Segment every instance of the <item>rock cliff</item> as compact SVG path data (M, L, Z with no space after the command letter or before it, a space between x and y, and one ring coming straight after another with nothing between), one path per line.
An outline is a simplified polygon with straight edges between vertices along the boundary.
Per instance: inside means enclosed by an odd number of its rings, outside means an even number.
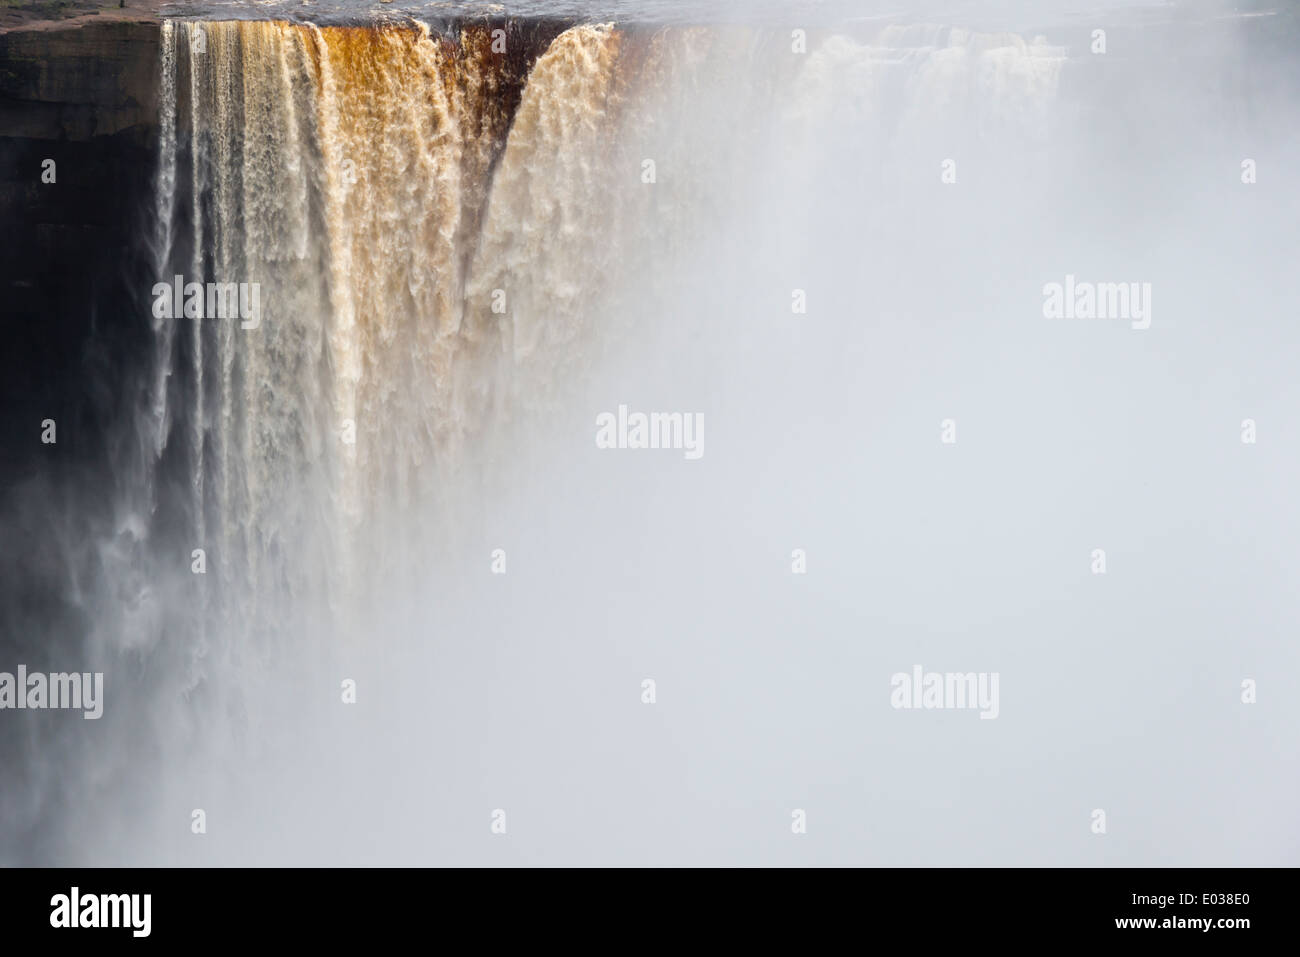
M7 346L0 350L0 369L9 395L0 433L0 465L21 471L41 458L32 454L41 419L52 418L60 423L60 460L94 461L97 452L80 437L101 434L101 429L64 428L77 420L88 425L112 413L111 400L75 383L93 382L86 364L118 360L117 352L130 349L138 321L129 307L143 281L138 236L152 178L159 22L151 9L107 6L102 13L76 12L65 20L41 20L42 4L7 8L0 34L0 218L4 239L0 252L0 331ZM114 322L121 335L92 336L97 323Z

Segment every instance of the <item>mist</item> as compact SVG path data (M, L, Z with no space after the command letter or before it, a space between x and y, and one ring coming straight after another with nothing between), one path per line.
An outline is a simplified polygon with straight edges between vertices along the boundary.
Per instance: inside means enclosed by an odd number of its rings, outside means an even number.
M93 385L124 406L102 429L112 475L36 476L5 491L4 523L34 554L5 560L61 595L60 612L23 604L11 586L3 669L103 672L103 716L8 710L0 860L10 864L1158 866L1296 865L1297 602L1300 512L1290 485L1300 459L1291 274L1297 253L1297 26L1293 13L1209 5L1058 7L962 4L917 15L821 6L805 25L723 4L707 17L503 20L500 53L491 21L338 24L187 17L161 25L157 169L141 206L140 350ZM261 319L150 316L153 282L256 282ZM915 670L997 676L994 720L969 707L897 707L890 679ZM640 447L625 423L636 412L697 424L694 446ZM1059 283L1074 319L1049 316L1050 285Z

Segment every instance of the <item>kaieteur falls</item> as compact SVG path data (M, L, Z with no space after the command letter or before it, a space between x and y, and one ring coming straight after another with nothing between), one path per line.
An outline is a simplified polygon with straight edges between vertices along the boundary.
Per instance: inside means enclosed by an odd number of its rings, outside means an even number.
M815 3L724 17L597 15L372 10L327 18L302 10L167 6L158 22L137 243L113 255L128 301L103 302L70 367L107 413L83 463L6 492L3 520L35 558L11 579L56 595L6 616L30 671L103 674L99 720L24 709L2 754L23 782L3 789L1 863L104 864L1097 863L1084 815L1095 806L1149 829L1147 845L1111 835L1108 853L1126 863L1152 863L1208 816L1245 803L1273 822L1280 791L1244 795L1194 762L1147 757L1119 728L1192 729L1207 749L1251 766L1270 752L1206 711L1179 712L1173 703L1221 664L1234 684L1287 654L1258 636L1240 661L1207 636L1233 619L1231 589L1196 592L1198 553L1241 568L1236 520L1212 503L1206 539L1187 531L1187 504L1236 501L1295 530L1298 512L1280 483L1232 464L1235 421L1297 399L1296 387L1268 359L1254 391L1208 372L1226 345L1206 315L1280 310L1295 199L1260 201L1242 226L1239 162L1296 148L1261 108L1293 109L1297 78L1274 64L1275 50L1243 24L1194 43L1177 23L1115 22L1100 54L1093 26L1053 8L977 20L964 10L830 17ZM1042 288L1061 279L1145 284L1148 323L1046 317ZM891 674L979 674L984 714L905 714L890 705ZM1271 860L1276 845L1253 833L1199 834L1187 861ZM1252 350L1284 355L1294 336L1243 319ZM1218 453L1198 412L1213 405L1231 435ZM808 809L807 843L790 843L791 809ZM79 420L63 418L58 441L74 442Z

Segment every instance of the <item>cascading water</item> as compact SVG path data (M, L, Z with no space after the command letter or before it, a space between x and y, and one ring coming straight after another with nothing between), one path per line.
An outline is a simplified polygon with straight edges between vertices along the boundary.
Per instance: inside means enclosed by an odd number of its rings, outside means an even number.
M266 837L266 822L240 794L285 795L334 766L329 736L351 734L332 711L341 675L356 675L358 647L384 667L411 645L435 648L445 693L473 677L495 599L465 569L483 556L485 529L509 532L521 514L629 512L602 498L609 481L569 483L560 449L590 447L591 396L603 386L700 394L704 377L744 374L714 409L781 418L801 398L784 383L788 344L745 330L788 307L790 290L900 255L888 226L907 215L880 183L889 173L907 179L921 157L931 178L942 124L946 143L997 141L1018 150L1042 136L1065 57L1060 49L1016 36L897 26L815 34L797 51L788 32L765 28L469 25L443 29L410 22L341 27L288 22L169 20L161 26L159 156L152 241L158 282L257 286L257 317L154 317L154 352L142 392L120 522L134 543L104 573L145 586L99 627L105 655L134 653L153 679L135 731L155 738L154 758L173 770L131 852L141 860L191 860L196 851L168 829L206 794L246 828L222 839L223 859L293 859L316 844L307 832ZM424 722L436 733L469 722L461 712L414 718L401 710L370 717L373 737ZM393 799L371 736L348 752L363 779ZM421 852L375 822L370 853L387 860ZM521 477L536 464L562 493L536 503ZM444 754L444 769L475 767L476 754ZM618 591L616 567L582 573ZM734 458L741 489L762 465ZM822 309L854 309L848 293L822 298ZM276 772L290 756L312 770Z
M1020 39L892 27L863 43L832 35L802 60L791 55L784 37L734 27L627 33L610 25L572 27L536 51L527 77L512 75L487 26L436 34L421 24L339 28L261 21L172 22L163 29L162 148L158 190L159 278L258 284L263 316L253 330L225 320L159 324L159 369L175 380L162 419L185 431L188 532L210 550L223 604L237 632L263 627L287 593L339 614L339 598L367 578L399 574L409 550L366 551L366 535L414 548L437 538L425 511L449 483L463 444L512 406L538 404L539 394L581 370L580 358L654 289L652 272L664 274L712 222L733 218L772 182L809 182L820 173L801 159L800 143L834 140L837 129L869 119L881 140L923 138L927 116L953 121L971 110L981 131L1013 113L1031 127L1056 87L1061 51ZM774 115L786 122L786 153L775 169L736 176L767 150ZM640 178L644 156L666 171L653 191ZM507 87L523 85L517 109L509 113Z

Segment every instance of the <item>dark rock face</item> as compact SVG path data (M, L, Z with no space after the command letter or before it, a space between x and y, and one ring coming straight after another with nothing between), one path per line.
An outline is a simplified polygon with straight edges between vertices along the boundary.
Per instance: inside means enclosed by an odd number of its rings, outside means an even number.
M159 27L152 22L86 20L51 29L19 29L0 35L0 128L6 137L85 140L133 129L142 135L154 121Z
M36 24L0 33L0 226L0 375L5 397L0 417L0 655L6 664L80 660L79 644L89 627L87 604L78 592L93 577L93 551L67 545L87 541L110 520L113 484L111 443L132 406L148 340L150 270L143 244L155 165L158 22L86 17L55 24ZM32 788L26 798L0 787L0 829L6 836L0 863L50 857L50 825L63 799L56 788ZM0 735L0 764L17 777L39 768L53 745L33 727L30 733ZM41 442L44 420L56 422L57 444Z
M156 110L158 23L90 20L0 33L0 217L6 236L0 252L0 295L4 301L0 330L7 343L0 365L9 396L0 433L0 469L9 474L40 458L39 422L48 417L59 423L58 458L95 456L82 437L102 434L102 429L76 427L77 422L107 415L106 396L93 396L76 384L94 381L83 364L110 358L87 353L129 347L141 322L132 304L141 296L140 237L151 188ZM94 335L95 326L112 322L115 336Z

